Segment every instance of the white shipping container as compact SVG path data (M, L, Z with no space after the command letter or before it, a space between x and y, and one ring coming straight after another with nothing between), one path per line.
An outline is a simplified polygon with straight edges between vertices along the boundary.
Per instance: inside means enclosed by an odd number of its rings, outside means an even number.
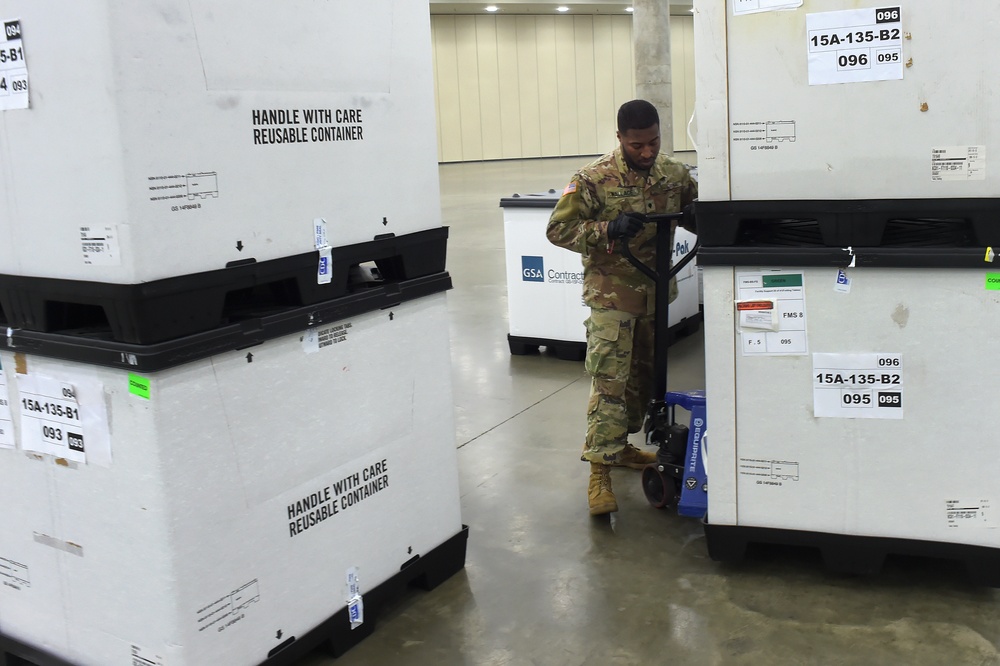
M995 331L1000 324L996 293L979 270L861 268L850 272L848 285L834 268L704 266L706 386L711 437L709 519L713 525L765 528L1000 548L997 483L1000 467L991 426L993 407L1000 397L1000 386L990 374L976 371L997 355ZM766 330L738 311L737 300L777 297L780 311L799 315L783 319L775 331ZM792 286L768 288L758 278L773 275L793 277ZM962 328L963 344L951 344L956 322L977 322Z
M314 219L326 219L328 245L338 246L372 240L377 234L403 234L440 226L429 17L426 1L374 0L358 3L300 0L276 5L259 0L160 1L149 3L103 0L55 5L21 0L0 0L0 23L4 24L0 69L0 273L128 284L222 268L232 261L273 259L315 251Z
M452 410L446 304L442 294L173 368L138 377L128 371L0 352L11 418L0 409L0 504L9 508L0 515L0 631L4 636L81 666L130 663L135 650L148 663L182 666L259 664L285 642L302 636L349 606L348 576L357 575L365 630L364 596L462 531Z
M988 168L1000 134L1000 112L990 71L1000 52L995 36L1000 19L1000 4L986 0L971 0L960 5L922 0L907 2L808 0L781 3L752 0L695 0L697 119L701 201L815 199L979 198L1000 194L1000 169Z

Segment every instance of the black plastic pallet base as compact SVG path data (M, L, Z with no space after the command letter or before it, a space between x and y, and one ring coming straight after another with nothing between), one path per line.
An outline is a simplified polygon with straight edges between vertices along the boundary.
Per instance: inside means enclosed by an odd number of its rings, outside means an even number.
M75 334L41 332L16 329L4 335L0 330L0 349L98 365L147 372L162 370L228 351L246 349L281 336L301 332L365 313L397 306L402 303L452 289L451 275L444 273L375 286L318 304L282 310L212 330L160 343L144 345L118 342L96 336L90 331L82 331Z
M767 544L813 548L819 550L826 568L834 572L859 575L874 575L881 571L886 558L891 555L912 556L941 560L955 561L964 565L972 582L977 585L989 587L1000 587L1000 549L964 544L883 537L851 535L746 526L718 525L705 521L704 526L709 555L713 560L728 563L744 562L748 546L752 544Z
M580 361L584 359L586 351L586 343L577 341L567 341L548 339L524 337L508 335L508 343L511 354L516 356L538 354L541 346L553 352L560 360Z
M50 333L69 333L81 329L106 329L109 338L122 343L153 344L219 328L269 311L306 306L345 296L351 292L351 268L373 261L384 280L391 282L409 280L445 271L448 227L440 227L398 236L387 234L367 242L331 248L330 282L318 284L319 251L259 262L250 258L219 269L136 284L121 284L0 274L0 326Z
M703 247L699 249L698 260L700 266L725 266L824 267L844 269L850 266L857 268L933 268L994 270L984 248L907 248L885 247L822 248L808 247L776 247L751 245L730 247Z
M903 246L914 247L982 247L1000 245L1000 226L996 221L1000 212L1000 198L952 199L926 198L922 199L845 200L764 200L698 201L696 211L700 244L704 247L722 246L769 245L847 247Z
M515 336L508 334L507 338L511 355L529 355L539 353L539 348L544 347L553 352L560 360L583 361L586 354L586 343L577 341L567 341L539 338ZM686 318L669 329L669 344L672 344L681 338L692 334L698 330L703 319L703 313L699 312Z
M424 556L416 556L403 565L400 572L372 590L363 592L364 623L352 632L346 607L301 637L289 637L276 645L260 662L260 666L291 666L318 649L327 651L333 656L340 656L372 633L381 610L387 601L400 596L410 585L430 591L465 567L468 527L464 525L460 532ZM76 666L71 663L0 634L0 666Z

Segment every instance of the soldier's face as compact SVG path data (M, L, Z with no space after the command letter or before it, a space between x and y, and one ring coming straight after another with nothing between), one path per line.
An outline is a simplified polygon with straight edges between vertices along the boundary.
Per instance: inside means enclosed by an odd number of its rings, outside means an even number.
M618 133L617 135L623 149L624 157L630 168L642 171L647 171L652 167L660 149L660 133L658 123L648 128L642 129L634 129Z

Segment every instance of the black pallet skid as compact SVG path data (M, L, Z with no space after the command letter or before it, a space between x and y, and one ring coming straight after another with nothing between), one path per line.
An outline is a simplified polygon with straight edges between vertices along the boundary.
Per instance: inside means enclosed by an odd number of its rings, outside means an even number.
M372 633L381 610L389 601L399 597L410 586L430 591L465 567L469 527L463 526L461 531L425 555L414 557L403 564L399 572L372 590L363 591L364 624L351 631L347 608L341 610L301 637L290 636L276 644L262 660L259 666L292 666L319 648L339 657ZM75 666L73 664L36 648L0 634L0 666Z
M889 247L971 247L1000 245L1000 199L968 199L807 200L768 200L700 201L695 205L699 240L703 247L724 246L764 246Z
M717 525L705 520L704 525L708 551L712 560L729 563L739 563L744 561L747 549L752 544L768 544L819 549L826 569L834 572L861 575L874 575L880 572L888 555L912 556L959 562L964 565L972 582L977 585L989 587L1000 587L1000 549L964 544L885 537L850 535L747 526Z
M0 332L0 349L32 354L102 366L149 372L166 369L228 351L246 349L278 337L301 332L372 311L389 309L402 303L445 291L453 287L450 274L444 272L428 276L370 287L351 294L313 305L280 310L208 331L149 345L123 343L94 335L92 331L82 331L74 334L50 333L16 329Z
M548 339L507 335L510 353L515 356L537 354L541 346L553 352L560 360L580 361L584 359L586 351L586 342Z
M704 247L699 250L698 261L700 266L815 267L846 268L850 266L857 268L937 268L993 270L1000 271L1000 259L995 265L988 261L984 248L933 248L861 247L841 248L733 246L735 247Z
M0 325L52 334L82 329L107 328L114 341L138 344L153 344L221 327L263 310L304 306L344 296L350 292L349 276L351 267L374 261L384 280L398 282L445 271L448 230L447 226L398 236L388 234L363 243L332 248L331 281L327 284L317 284L318 251L313 251L289 257L259 262L249 259L221 269L135 284L119 284L10 275L0 275Z

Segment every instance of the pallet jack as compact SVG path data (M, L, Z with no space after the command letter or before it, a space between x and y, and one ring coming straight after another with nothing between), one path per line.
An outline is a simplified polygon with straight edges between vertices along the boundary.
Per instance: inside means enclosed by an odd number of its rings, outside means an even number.
M677 508L679 515L702 519L706 515L708 486L706 465L707 427L705 391L701 390L682 392L667 391L669 332L669 283L696 255L700 245L697 241L690 251L672 267L671 227L674 222L682 223L694 217L694 205L689 205L683 212L677 213L646 215L647 222L657 224L656 245L656 267L649 267L634 256L627 242L621 244L621 250L626 259L656 284L656 302L654 350L654 373L653 398L650 402L645 423L646 444L657 447L657 462L647 465L642 471L641 481L647 501L656 508ZM678 407L689 414L688 425L677 421Z

